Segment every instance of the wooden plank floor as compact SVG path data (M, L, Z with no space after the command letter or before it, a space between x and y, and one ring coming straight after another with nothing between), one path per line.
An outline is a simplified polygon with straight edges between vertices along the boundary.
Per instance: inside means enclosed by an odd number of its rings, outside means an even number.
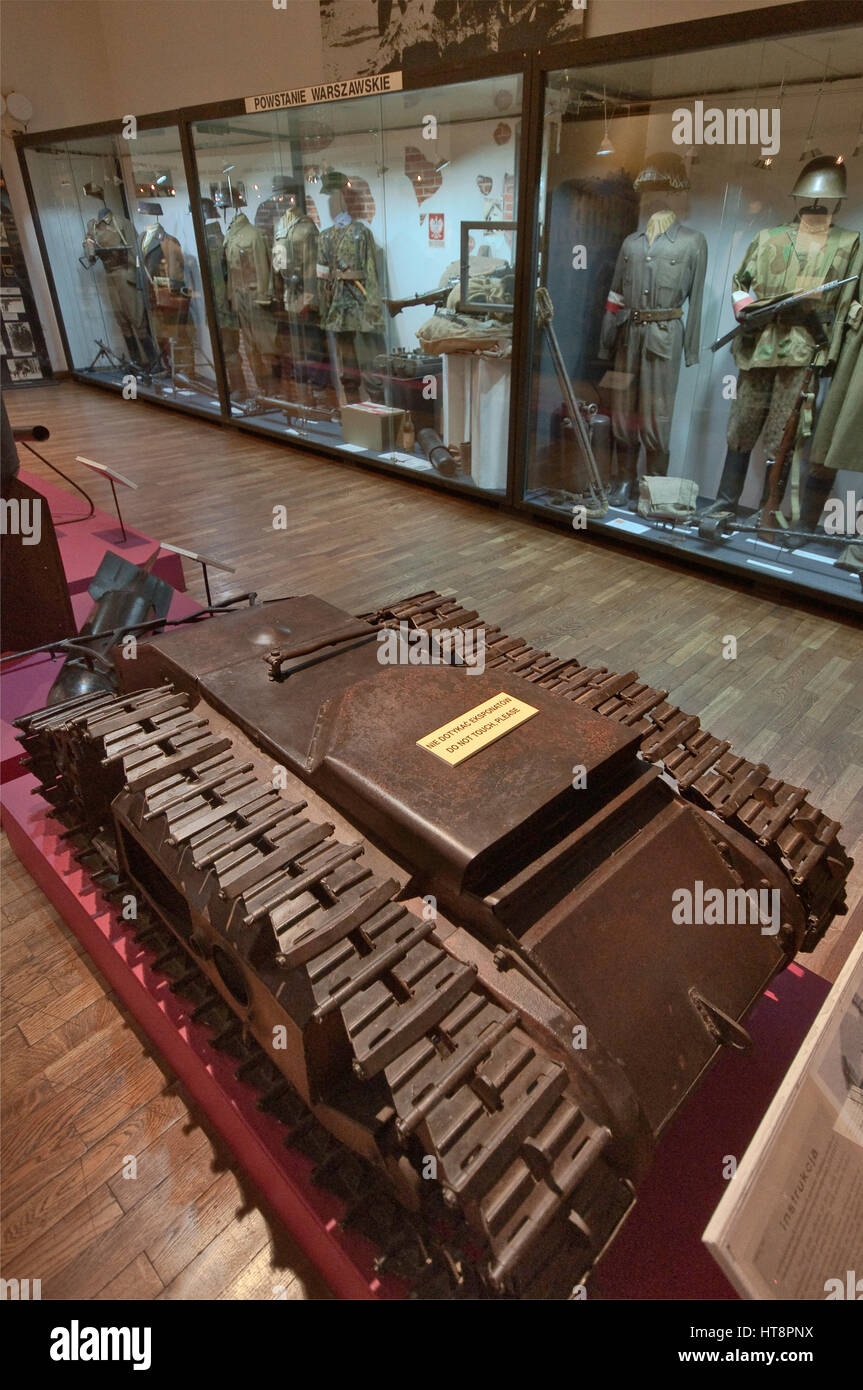
M110 510L109 489L73 460L78 452L116 467L141 485L122 496L125 519L150 534L235 564L236 576L212 575L215 596L255 587L265 598L312 591L353 612L426 587L451 591L511 634L621 672L632 668L748 756L766 760L774 772L804 785L845 827L845 843L859 860L863 825L863 634L853 621L732 587L683 568L508 516L452 497L69 382L5 395L13 423L47 423L53 435L39 450L89 490L98 506ZM4 842L3 969L3 1275L43 1279L44 1298L255 1298L326 1298L328 1292L175 1084L171 1085L134 1026ZM807 965L834 979L863 921L857 912L853 928L837 922ZM21 448L22 467L56 481L56 476ZM124 1156L138 1155L138 1179L123 1178ZM852 877L850 907L861 898L863 864ZM198 567L188 566L189 590L204 597ZM273 507L287 507L287 529L273 530ZM737 660L723 659L723 639L737 637Z

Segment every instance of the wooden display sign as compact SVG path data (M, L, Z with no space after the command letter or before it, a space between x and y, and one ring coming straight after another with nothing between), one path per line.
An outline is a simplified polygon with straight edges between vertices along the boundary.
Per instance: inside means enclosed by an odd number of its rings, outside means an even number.
M359 76L344 80L318 84L308 87L248 96L244 100L246 113L286 109L339 100L345 100L388 93L402 90L403 76L401 70L387 73L369 76Z

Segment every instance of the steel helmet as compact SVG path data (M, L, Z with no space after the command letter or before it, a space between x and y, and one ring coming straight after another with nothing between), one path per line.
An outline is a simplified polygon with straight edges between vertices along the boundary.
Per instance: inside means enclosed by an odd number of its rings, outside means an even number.
M845 198L847 190L847 175L843 157L827 155L814 158L805 165L791 191L791 196L797 198Z

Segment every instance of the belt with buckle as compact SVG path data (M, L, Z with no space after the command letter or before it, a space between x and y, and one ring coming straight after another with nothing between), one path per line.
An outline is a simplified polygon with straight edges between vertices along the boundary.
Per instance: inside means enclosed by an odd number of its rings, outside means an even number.
M683 308L678 308L663 310L644 310L635 308L631 312L630 323L636 325L662 322L681 319L683 315Z

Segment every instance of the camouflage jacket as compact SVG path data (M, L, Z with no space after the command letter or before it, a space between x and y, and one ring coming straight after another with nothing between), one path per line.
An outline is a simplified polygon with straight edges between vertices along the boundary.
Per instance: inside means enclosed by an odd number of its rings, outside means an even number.
M823 283L848 276L859 248L859 234L853 230L831 225L824 240L805 255L799 255L796 248L799 227L796 222L760 232L751 243L732 281L734 302L738 304L750 299L765 300L786 292L814 288ZM781 313L755 335L740 334L735 338L732 349L735 361L741 369L805 366L811 361L815 340L800 311L792 308L784 320ZM816 358L817 366L834 365L838 355L847 310L856 293L855 284L849 284L812 303L819 310L834 309L832 322L829 315L824 324L829 343Z
M373 236L369 228L361 222L353 221L344 227L332 226L321 232L318 243L318 267L322 324L326 329L338 331L369 331L382 330L384 325L376 262L376 249ZM339 278L339 272L351 271L357 281Z

